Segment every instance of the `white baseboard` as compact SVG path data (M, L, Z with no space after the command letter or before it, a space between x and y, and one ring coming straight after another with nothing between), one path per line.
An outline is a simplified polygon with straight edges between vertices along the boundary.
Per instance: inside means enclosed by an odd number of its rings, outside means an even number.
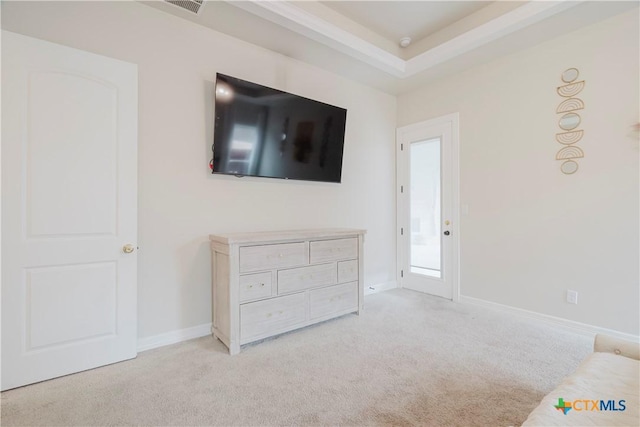
M137 351L141 352L173 344L192 339L203 337L211 334L212 323L205 324L148 337L138 339ZM391 281L365 287L365 295L376 293L391 289L395 289L397 285L396 281Z
M504 312L514 315L534 319L545 323L564 328L583 335L592 336L599 333L616 337L622 339L635 342L640 342L640 336L630 334L573 321L566 319L544 314L523 309L505 305L468 296L461 295L459 301L461 303L472 304L498 310Z
M210 323L205 324L152 336L138 339L137 351L140 352L153 349L160 347L177 343L184 341L209 335L211 335L211 330L212 324Z
M372 285L365 285L364 294L367 295L376 293L388 290L397 288L397 282L395 281L391 281L389 282L385 282Z
M640 336L630 334L573 321L553 316L492 302L472 297L461 295L459 302L481 306L497 310L518 316L530 318L567 329L584 335L593 336L598 333L604 334L635 342L640 342ZM212 323L208 323L192 327L138 339L137 351L141 352L188 340L210 335ZM397 288L397 281L389 281L365 287L365 295L381 292Z

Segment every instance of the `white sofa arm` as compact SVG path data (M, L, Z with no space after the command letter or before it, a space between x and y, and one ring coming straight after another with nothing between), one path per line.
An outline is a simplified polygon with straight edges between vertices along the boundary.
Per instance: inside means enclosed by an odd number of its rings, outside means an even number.
M594 343L594 352L612 353L634 359L640 360L640 343L628 341L602 334L597 334Z

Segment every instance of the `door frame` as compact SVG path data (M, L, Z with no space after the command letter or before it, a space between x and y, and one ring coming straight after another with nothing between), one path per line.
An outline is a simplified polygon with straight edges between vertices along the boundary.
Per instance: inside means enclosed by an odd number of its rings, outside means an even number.
M460 179L459 148L459 114L457 112L397 128L396 133L396 230L397 242L396 279L399 288L403 287L401 273L405 260L408 255L406 241L411 233L402 233L403 229L408 230L410 226L407 222L409 203L403 203L407 193L403 191L405 186L403 172L408 166L408 156L402 155L405 134L428 128L433 126L451 124L451 190L452 210L451 227L452 263L451 270L452 301L456 302L460 301L460 237L461 233L460 220L460 192L459 183Z

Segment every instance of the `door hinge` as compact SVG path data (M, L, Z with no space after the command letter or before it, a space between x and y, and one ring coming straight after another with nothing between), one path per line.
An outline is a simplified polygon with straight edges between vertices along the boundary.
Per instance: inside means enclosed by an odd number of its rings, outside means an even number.
M401 235L403 235L403 228L401 228Z
M401 193L403 193L403 186L401 186Z
M401 151L403 151L403 145L401 142Z
M403 270L401 270L401 278L403 278Z

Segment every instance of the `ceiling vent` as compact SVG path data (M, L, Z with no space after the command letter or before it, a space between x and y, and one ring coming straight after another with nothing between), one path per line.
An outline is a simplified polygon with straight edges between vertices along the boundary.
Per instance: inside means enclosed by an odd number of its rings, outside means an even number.
M164 0L168 3L176 6L195 14L198 14L202 8L204 0Z

